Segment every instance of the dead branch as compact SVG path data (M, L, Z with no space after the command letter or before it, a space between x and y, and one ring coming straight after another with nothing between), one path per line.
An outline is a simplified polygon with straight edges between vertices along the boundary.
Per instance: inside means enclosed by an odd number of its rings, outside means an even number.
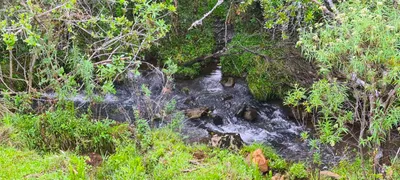
M218 0L218 1L215 5L210 11L205 14L204 15L203 17L198 20L197 20L194 22L192 24L189 28L188 30L190 30L200 25L202 25L202 21L207 17L220 5L225 1L223 0Z
M224 49L215 53L199 57L189 61L181 65L184 66L190 66L196 63L197 63L213 58L218 58L224 56L228 54L227 51L227 49Z

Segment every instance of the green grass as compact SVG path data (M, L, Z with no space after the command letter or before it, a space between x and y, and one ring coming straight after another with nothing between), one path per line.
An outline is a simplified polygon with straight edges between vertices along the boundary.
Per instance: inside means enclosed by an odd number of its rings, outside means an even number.
M118 124L114 121L109 120L97 121L90 120L89 116L84 115L78 118L73 110L58 110L54 111L50 111L40 115L22 115L18 114L14 116L6 116L0 123L2 127L0 130L10 137L11 141L6 139L0 140L1 141L5 141L12 142L14 145L31 149L35 149L42 152L56 152L60 150L71 150L83 153L93 152L104 153L112 153L114 150L117 143L127 137L130 133L127 131L128 125L126 124Z
M136 121L134 132L124 126L120 127L107 121L92 121L86 117L77 118L73 112L59 109L55 111L50 111L42 115L35 116L31 115L23 115L7 116L0 122L0 179L157 179L162 180L177 179L269 179L276 173L284 174L293 179L311 178L318 177L307 169L307 165L303 163L289 163L281 157L270 147L259 144L248 145L237 151L210 147L204 144L186 144L174 126L168 126L158 129L150 129L145 125L146 121ZM82 136L79 140L91 141L91 137L102 136L97 133L104 130L103 135L112 134L116 132L129 135L122 139L114 134L110 136L114 151L107 152L99 148L108 148L108 146L100 146L95 144L103 158L103 162L99 166L93 167L85 162L88 158L82 148L74 148L66 137L70 138L70 130ZM70 127L69 131L57 131L58 135L53 138L60 144L49 149L41 146L31 146L32 142L40 141L42 137L27 136L31 133L35 136L35 123L39 119L44 119L45 116L48 124L59 123L60 126ZM361 162L357 158L354 162L343 161L336 167L332 171L347 179L357 179L362 177ZM269 163L270 171L263 176L255 165L248 165L245 160L248 154L256 150L261 148ZM395 163L385 171L393 178L398 179L400 170L399 163ZM381 177L381 175L374 175L370 161L366 161L367 175ZM70 148L63 150L61 144L61 139L69 144ZM88 128L85 134L80 133L80 128ZM74 145L83 147L79 142ZM48 125L49 129L57 129ZM69 120L64 118L69 115Z
M83 158L69 153L64 153L41 155L34 151L26 150L19 150L12 147L0 146L0 179L75 179L80 176L85 176L85 171L79 171L81 165L85 163Z

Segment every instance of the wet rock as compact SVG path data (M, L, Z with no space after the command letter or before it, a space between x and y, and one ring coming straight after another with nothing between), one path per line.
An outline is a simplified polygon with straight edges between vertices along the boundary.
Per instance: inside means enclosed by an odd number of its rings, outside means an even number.
M229 94L225 94L222 96L222 100L225 101L233 99L233 95Z
M253 163L258 167L260 171L264 173L268 171L269 167L268 166L268 161L263 154L262 150L260 149L258 149L254 151L247 156L246 161L250 166L252 162Z
M341 179L341 176L337 174L330 171L320 171L320 175L321 177L330 178L337 179Z
M195 103L195 97L191 96L187 98L186 98L184 102L185 105L194 105Z
M210 139L210 136L208 131L207 130L195 127L187 126L186 124L182 130L182 132L181 132L184 136L184 142L190 144L197 143L208 144Z
M189 95L190 91L191 90L187 87L183 87L181 90L184 94Z
M216 133L214 134L213 134L210 141L210 145L213 147L225 148L227 149L236 150L236 151L241 149L243 147L244 143L244 142L238 133L224 133L222 134Z
M213 123L218 126L219 125L223 125L223 118L222 117L217 115L218 116L214 116L213 119Z
M209 108L207 107L201 107L197 108L189 109L185 111L185 115L190 119L196 119L206 115L209 111Z
M233 87L235 85L235 81L234 78L230 77L229 77L225 79L223 79L221 80L221 84L226 87Z
M236 116L243 118L248 121L255 121L257 119L258 115L258 113L256 109L252 107L245 105L243 106L242 106L236 114Z

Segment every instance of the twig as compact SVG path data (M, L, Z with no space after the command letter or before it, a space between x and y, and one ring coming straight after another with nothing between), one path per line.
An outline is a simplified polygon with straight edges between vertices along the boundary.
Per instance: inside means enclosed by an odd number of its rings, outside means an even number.
M393 163L395 163L400 152L400 148L398 148L397 152L394 159L393 158Z

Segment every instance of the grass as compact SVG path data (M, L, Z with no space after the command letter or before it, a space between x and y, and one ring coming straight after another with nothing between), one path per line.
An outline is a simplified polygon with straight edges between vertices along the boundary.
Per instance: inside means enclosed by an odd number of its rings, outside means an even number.
M142 127L141 130L129 130L126 124L117 125L106 121L92 121L86 116L76 117L73 111L63 110L57 110L36 116L24 115L7 116L0 121L0 168L0 179L157 179L252 179L269 179L277 173L285 174L292 179L302 179L318 177L307 169L307 165L303 163L289 163L280 157L272 148L259 144L246 145L239 151L232 151L225 149L213 148L203 144L196 144L190 145L185 143L180 135L173 126L168 126L158 129L147 129L143 123L147 121L139 121L135 124L135 128ZM107 136L112 143L113 151L105 151L100 148L108 149L108 146L100 146L94 141L89 143L97 147L102 157L102 163L93 167L85 162L89 159L86 152L94 149L74 148L66 137L71 138L70 131L83 135L79 140L72 138L77 141L83 140L92 141L90 137ZM32 142L43 140L40 135L34 139L30 134L34 135L37 130L35 125L39 119L43 120L45 115L48 124L56 124L62 127L69 127L69 131L57 131L57 136L52 135L53 141L60 144L51 148L43 148L43 146L31 146ZM332 171L337 173L346 179L357 179L362 177L361 164L357 158L354 162L343 161L336 167ZM248 154L257 149L262 149L263 153L269 162L270 171L263 175L255 165L248 165L245 160ZM386 173L393 179L399 178L400 167L398 162L387 168ZM380 177L383 175L374 175L369 161L366 167L368 176ZM69 144L71 148L62 149L61 140ZM87 128L86 133L81 133L79 128ZM123 138L114 134L116 132L124 134ZM49 130L56 127L47 126ZM80 147L80 142L74 144ZM69 120L64 118L69 115ZM146 141L144 146L142 140ZM99 130L104 132L99 134Z
M85 171L79 171L81 165L85 165L84 159L70 153L63 153L53 154L39 155L37 152L29 150L19 150L13 147L0 146L0 168L0 179L74 179L83 175L85 175Z

